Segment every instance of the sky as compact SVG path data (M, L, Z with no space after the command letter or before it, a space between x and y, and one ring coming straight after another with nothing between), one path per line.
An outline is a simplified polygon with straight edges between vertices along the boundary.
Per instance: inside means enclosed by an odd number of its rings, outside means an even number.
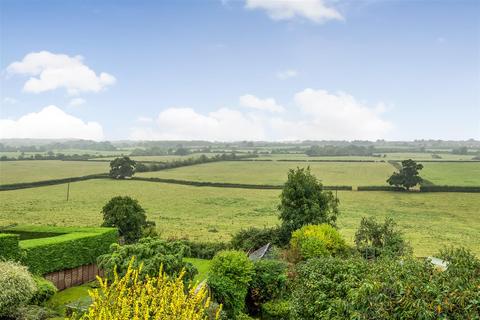
M223 141L253 140L274 141L307 140L347 140L480 139L480 0L183 0L179 1L113 0L30 1L20 0L0 0L0 138L72 138L102 140L200 140Z

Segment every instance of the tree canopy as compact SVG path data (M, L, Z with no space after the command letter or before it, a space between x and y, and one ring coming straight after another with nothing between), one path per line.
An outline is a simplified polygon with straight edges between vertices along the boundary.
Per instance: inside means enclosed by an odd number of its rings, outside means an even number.
M110 162L110 168L111 166L110 174L109 172L110 177L117 179L125 179L126 177L130 177L134 174L136 166L136 162L125 155L124 157L118 158L115 159Z
M386 180L391 185L397 186L398 187L402 187L408 190L413 187L424 181L419 175L419 171L424 168L422 164L417 164L413 159L409 159L401 162L402 167L400 168L399 172L394 172L391 177Z

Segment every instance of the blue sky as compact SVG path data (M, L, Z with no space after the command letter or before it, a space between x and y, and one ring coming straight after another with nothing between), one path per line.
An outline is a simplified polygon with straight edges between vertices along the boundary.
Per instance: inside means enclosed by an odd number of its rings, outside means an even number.
M429 0L417 1L349 0L141 1L50 1L1 0L1 91L0 138L17 137L119 139L295 140L300 139L456 139L480 138L480 0Z

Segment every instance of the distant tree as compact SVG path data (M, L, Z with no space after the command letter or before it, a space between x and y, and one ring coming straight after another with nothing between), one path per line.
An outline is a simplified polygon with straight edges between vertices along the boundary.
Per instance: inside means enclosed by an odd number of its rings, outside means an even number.
M136 162L125 155L124 157L117 158L110 162L110 166L111 168L110 173L110 177L117 179L125 179L126 177L130 177L134 174L136 166Z
M452 154L463 155L469 154L468 153L468 148L465 146L461 146L463 147L456 148L452 150Z
M175 155L183 156L187 155L191 154L190 153L189 149L181 147L175 150Z
M119 235L123 237L126 243L133 243L142 237L144 228L150 228L153 223L146 220L147 218L144 209L139 205L138 201L127 196L124 197L118 196L113 198L102 208L103 218L103 222L102 226L107 227L117 227L119 231Z
M417 164L414 160L411 159L402 161L402 166L399 172L394 172L391 177L386 180L391 185L397 186L398 187L402 187L408 190L413 187L422 182L423 180L419 175L419 170L423 169L423 164Z
M326 223L335 226L336 220L339 213L338 206L338 199L336 199L331 191L324 191L322 185L315 176L311 174L309 167L305 168L290 169L288 173L288 178L283 188L281 195L281 202L278 208L280 212L279 216L282 222L280 230L280 242L286 244L290 239L291 233L305 225Z

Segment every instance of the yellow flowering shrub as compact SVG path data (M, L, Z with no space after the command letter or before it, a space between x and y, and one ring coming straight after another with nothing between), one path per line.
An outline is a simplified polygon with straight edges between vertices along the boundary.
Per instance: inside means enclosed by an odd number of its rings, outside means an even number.
M132 268L133 258L125 275L121 278L115 272L113 282L109 284L108 280L99 279L100 287L89 292L93 302L81 319L86 320L144 320L165 319L188 320L205 320L210 319L206 311L211 307L211 301L207 288L203 286L197 289L191 285L186 288L182 280L184 272L175 278L169 278L161 269L158 277L148 277L142 281L140 275L142 266L138 269ZM213 319L220 319L221 305L214 313Z

